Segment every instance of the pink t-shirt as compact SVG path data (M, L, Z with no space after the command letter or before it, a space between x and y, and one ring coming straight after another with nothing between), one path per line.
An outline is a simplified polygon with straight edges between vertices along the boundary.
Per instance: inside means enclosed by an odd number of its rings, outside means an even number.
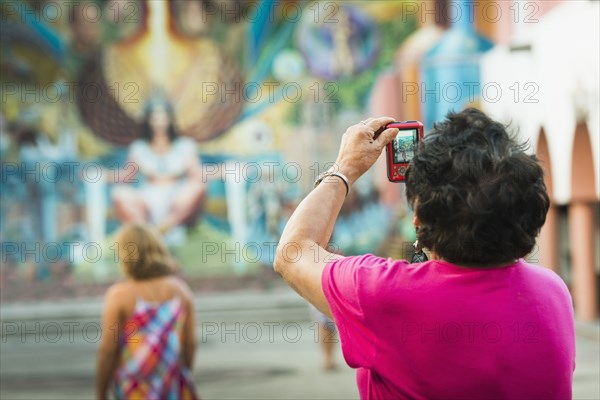
M349 366L357 369L357 381L361 399L394 399L409 398L432 399L473 399L492 398L515 399L570 399L575 361L575 339L572 301L566 285L555 273L542 267L531 265L522 260L505 268L482 269L464 268L444 261L431 261L415 264L367 255L338 259L327 264L322 275L323 289L338 327L345 359Z

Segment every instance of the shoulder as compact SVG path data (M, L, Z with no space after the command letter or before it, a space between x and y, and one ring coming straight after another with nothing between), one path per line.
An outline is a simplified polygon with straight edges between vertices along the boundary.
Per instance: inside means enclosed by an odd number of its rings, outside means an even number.
M538 265L529 263L523 260L520 260L521 266L522 271L532 280L549 288L554 288L554 289L563 291L567 293L569 292L565 282L557 273L548 268Z
M376 256L372 254L362 254L364 255L350 256L338 257L332 260L327 264L337 264L350 265L364 267L371 267L375 265L381 265L388 264L392 259Z
M530 306L534 304L538 306L540 310L546 310L546 317L550 318L559 323L572 327L573 321L573 300L570 292L565 282L560 276L550 269L537 265L527 263L521 259L521 264L519 269L521 273L516 285L517 290L516 297Z
M149 147L149 143L145 140L141 139L135 139L130 145L130 150L137 150L144 149Z
M410 264L404 260L395 260L388 258L379 257L372 254L366 254L364 255L343 257L334 259L327 263L326 268L329 274L334 270L342 272L356 274L373 275L375 276L401 272L403 268Z
M174 140L173 144L178 147L183 147L195 149L196 143L193 139L188 137L183 136L179 136Z
M130 284L124 280L123 282L119 282L115 283L108 288L105 295L105 300L119 298L127 295L130 291Z
M182 300L186 303L193 304L193 292L185 281L181 278L177 276L171 276L167 278L167 283Z
M196 143L193 139L186 137L178 136L174 141L172 147L172 152L180 156L183 155L184 160L188 157L192 157L197 154L196 147Z
M137 139L131 143L129 147L129 151L130 155L138 155L146 153L151 150L148 142L142 139Z
M127 309L135 300L132 294L131 288L130 284L126 281L122 282L118 282L109 287L106 292L104 298L104 305L105 309L116 309L120 310Z
M335 259L327 263L323 271L322 280L322 285L327 298L336 297L336 293L341 298L348 298L349 296L362 297L373 297L374 293L383 294L388 290L392 290L399 282L406 281L401 276L407 272L407 266L411 266L404 260L394 260L390 258L379 257L371 254L365 255L344 257ZM381 282L387 282L383 286Z

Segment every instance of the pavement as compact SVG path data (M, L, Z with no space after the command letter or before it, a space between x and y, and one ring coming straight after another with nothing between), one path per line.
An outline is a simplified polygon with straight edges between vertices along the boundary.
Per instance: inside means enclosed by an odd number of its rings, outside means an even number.
M358 399L354 371L345 365L338 343L336 351L337 371L325 372L321 367L322 361L318 343L316 325L311 321L306 303L288 288L275 288L268 290L253 289L196 295L197 349L194 376L200 395L205 399ZM96 349L102 333L99 324L102 307L101 298L30 304L4 304L0 306L1 333L0 340L0 399L91 399L94 395L93 387ZM573 399L600 399L600 330L597 324L585 324L577 323L577 367L574 379Z

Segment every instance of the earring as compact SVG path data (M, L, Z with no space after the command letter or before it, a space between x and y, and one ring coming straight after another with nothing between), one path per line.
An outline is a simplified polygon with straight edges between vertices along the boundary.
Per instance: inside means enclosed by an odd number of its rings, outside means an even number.
M421 263L429 260L423 249L419 242L417 238L413 245L415 251L411 260L411 263ZM418 234L418 227L416 227L416 230Z

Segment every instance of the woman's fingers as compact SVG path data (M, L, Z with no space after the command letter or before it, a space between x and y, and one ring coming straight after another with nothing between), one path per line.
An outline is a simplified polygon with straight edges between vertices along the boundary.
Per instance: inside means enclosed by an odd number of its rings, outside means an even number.
M377 131L389 124L395 121L395 119L390 117L379 117L377 118L369 118L366 123L367 126L374 129L374 131Z
M357 132L359 134L366 134L370 141L374 141L376 133L382 131L384 127L390 123L395 121L395 119L390 117L380 117L376 118L370 117L351 127L353 131Z
M396 128L388 128L383 131L375 141L381 148L385 147L388 144L396 137L400 129Z
M388 129L384 129L388 125L396 120L390 117L379 117L377 118L368 118L348 128L342 137L342 141L336 162L341 169L346 169L350 175L349 179L353 182L372 166L379 156L384 146L392 140L396 135L398 130L394 128ZM378 137L374 136L380 132L383 133Z

